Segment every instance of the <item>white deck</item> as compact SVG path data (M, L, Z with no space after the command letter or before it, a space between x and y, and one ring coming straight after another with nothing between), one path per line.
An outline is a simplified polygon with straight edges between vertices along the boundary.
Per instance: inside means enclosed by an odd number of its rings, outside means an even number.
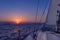
M37 40L60 40L60 34L56 34L51 32L46 32L38 31L37 34ZM33 39L32 35L30 35L24 40L33 40Z

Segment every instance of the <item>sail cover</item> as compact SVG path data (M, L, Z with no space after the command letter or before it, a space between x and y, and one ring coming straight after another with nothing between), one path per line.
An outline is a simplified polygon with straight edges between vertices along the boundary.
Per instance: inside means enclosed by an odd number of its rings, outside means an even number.
M57 14L58 16L57 10L60 10L59 3L60 5L60 0L50 0L49 10L48 11L46 23L49 25L56 25L56 21L58 20Z

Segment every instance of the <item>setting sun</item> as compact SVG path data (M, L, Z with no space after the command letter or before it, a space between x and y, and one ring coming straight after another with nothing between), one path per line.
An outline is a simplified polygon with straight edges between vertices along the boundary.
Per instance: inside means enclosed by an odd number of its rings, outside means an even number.
M16 19L13 21L17 23L17 24L21 22L21 20L20 19Z
M13 18L12 21L17 24L21 23L22 22L22 18L20 18L16 17L18 18Z

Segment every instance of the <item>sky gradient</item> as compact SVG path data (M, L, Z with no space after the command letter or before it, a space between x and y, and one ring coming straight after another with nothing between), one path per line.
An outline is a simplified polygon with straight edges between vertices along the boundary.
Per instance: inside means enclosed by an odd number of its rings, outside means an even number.
M20 22L35 22L35 18L37 7L37 2L38 0L0 0L0 21L13 21L17 19L22 21ZM48 6L50 1L48 0L39 0L39 5L38 13L38 17L37 22L41 22L39 21L42 20L43 23L45 21L48 9ZM46 7L47 7L44 15L42 19L41 19L41 15L42 15L45 8Z

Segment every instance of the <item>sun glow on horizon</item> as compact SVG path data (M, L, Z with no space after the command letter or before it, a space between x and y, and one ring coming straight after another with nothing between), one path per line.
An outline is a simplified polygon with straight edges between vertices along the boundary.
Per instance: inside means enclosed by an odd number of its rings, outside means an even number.
M22 18L16 17L17 18L12 18L12 20L10 21L12 21L17 24L18 24L22 22Z

